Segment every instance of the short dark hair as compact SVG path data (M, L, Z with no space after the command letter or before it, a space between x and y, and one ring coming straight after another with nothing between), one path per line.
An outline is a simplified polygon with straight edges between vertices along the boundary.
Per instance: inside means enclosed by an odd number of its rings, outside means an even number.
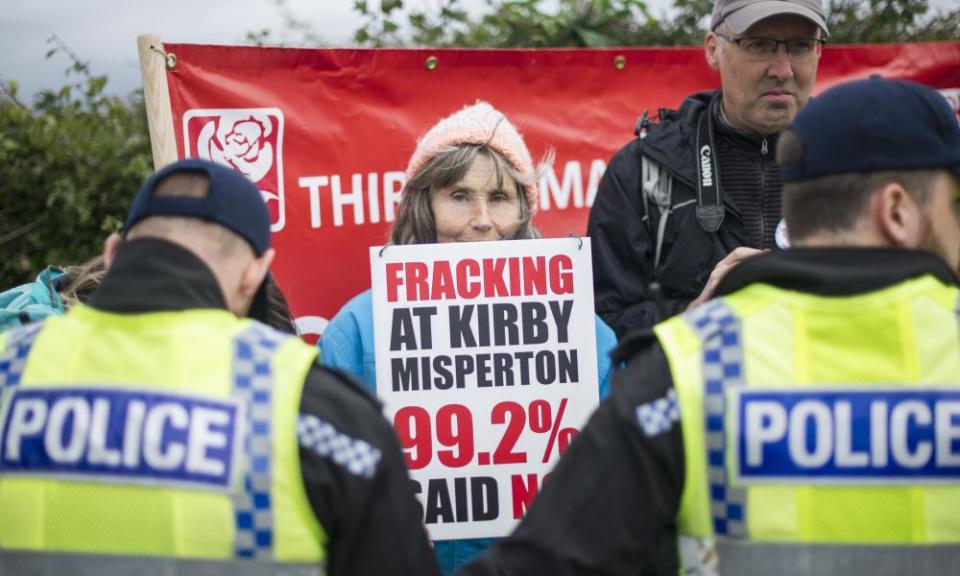
M784 183L783 192L783 214L791 239L802 239L820 231L840 232L851 229L866 209L870 197L877 189L894 181L902 185L918 203L925 204L939 170L919 169L872 172L858 172L823 176L808 180ZM782 164L801 160L804 154L802 142L796 133L788 129L779 136L777 148L777 162Z

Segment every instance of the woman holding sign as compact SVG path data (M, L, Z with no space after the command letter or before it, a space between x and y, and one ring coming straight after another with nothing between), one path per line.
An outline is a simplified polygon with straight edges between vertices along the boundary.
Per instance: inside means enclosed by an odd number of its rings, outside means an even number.
M390 241L397 245L530 239L540 238L540 234L530 222L538 206L537 175L529 152L520 134L508 119L486 102L478 102L440 121L421 138L406 170L407 180ZM358 376L371 391L376 392L373 302L370 289L355 297L343 307L326 328L319 343L324 364L341 368ZM491 539L437 540L435 547L442 568L448 573L490 545ZM606 396L611 364L609 353L616 344L615 334L599 317L595 317L598 377L601 398Z

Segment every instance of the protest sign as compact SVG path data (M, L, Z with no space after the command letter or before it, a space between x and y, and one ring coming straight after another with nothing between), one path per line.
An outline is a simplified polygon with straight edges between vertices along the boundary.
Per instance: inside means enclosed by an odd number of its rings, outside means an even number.
M599 402L589 239L556 239L376 247L370 249L376 358L377 392L398 435L423 508L426 526L435 540L506 536L524 513L549 470Z

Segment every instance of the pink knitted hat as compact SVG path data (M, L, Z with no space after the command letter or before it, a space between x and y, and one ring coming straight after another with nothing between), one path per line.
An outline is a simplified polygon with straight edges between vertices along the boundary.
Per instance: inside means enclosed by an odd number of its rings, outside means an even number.
M510 121L500 112L484 101L478 101L441 120L420 138L406 170L406 175L408 180L432 158L447 146L454 146L462 144L486 145L499 153L520 173L531 177L535 176L533 161L521 135ZM531 214L536 213L539 202L539 192L535 182L525 186L525 198Z

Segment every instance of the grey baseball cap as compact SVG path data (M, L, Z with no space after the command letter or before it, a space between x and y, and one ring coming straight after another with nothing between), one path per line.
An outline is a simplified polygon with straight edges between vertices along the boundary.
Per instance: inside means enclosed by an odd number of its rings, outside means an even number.
M734 33L741 34L756 23L764 19L781 14L794 14L805 18L816 24L823 32L825 36L829 35L822 6L820 0L715 0L710 26L710 30L715 30L720 24L725 22Z

